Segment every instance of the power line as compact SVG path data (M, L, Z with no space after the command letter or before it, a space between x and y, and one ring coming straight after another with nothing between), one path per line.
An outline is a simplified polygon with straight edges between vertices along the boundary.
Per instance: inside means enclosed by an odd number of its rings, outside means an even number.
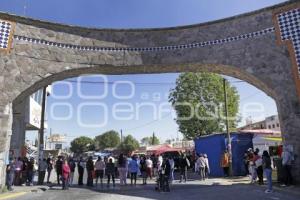
M65 80L68 82L76 83L93 84L110 84L108 85L116 84L119 82L117 81L112 82L96 81L85 81ZM135 85L159 85L157 86L166 85L173 85L177 83L173 82L144 82L146 83L138 82L131 82L131 81L129 82Z
M119 82L117 81L106 81L108 82L102 81L86 81L70 80L64 80L67 82L76 83L93 84L115 84ZM135 85L159 85L157 86L166 85L174 85L177 83L175 82L134 82L128 81L131 83ZM248 83L245 81L240 80L238 81L230 81L230 83Z
M161 119L156 119L148 122L139 126L134 127L129 129L124 129L124 131L130 131L142 128L158 121L162 119L164 119L171 115L173 113L169 113L165 115L160 118Z

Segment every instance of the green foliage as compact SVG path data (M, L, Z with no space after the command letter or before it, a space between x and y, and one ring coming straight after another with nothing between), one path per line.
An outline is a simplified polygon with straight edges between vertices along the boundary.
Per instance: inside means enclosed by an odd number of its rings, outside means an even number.
M179 126L179 130L184 135L186 139L193 139L198 136L210 134L214 132L225 131L225 114L224 100L223 79L220 75L209 73L183 73L177 78L175 88L171 90L169 100L175 108L177 116L176 122ZM231 129L236 127L237 123L237 115L239 103L239 96L236 88L227 83L226 85L228 104L228 115L230 119L229 126Z
M124 138L122 142L119 147L119 148L124 154L128 154L135 150L137 150L139 147L139 143L133 136L129 135L125 137Z
M88 137L82 136L77 138L76 138L71 142L71 146L70 149L72 152L77 153L79 154L87 151L91 151L94 150L94 140Z
M160 142L158 138L154 135L150 137L145 137L141 139L141 142L142 144L147 146L148 145L156 145L160 144Z
M95 141L96 149L103 150L106 148L113 148L117 147L120 143L120 138L119 133L113 130L110 130L98 136L96 136Z

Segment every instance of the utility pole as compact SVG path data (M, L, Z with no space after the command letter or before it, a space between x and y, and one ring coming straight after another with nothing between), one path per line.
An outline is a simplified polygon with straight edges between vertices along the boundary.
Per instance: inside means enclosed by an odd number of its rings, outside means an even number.
M120 141L122 144L123 138L122 128L120 131Z
M49 149L52 150L52 128L50 128L50 132L49 143Z
M45 112L46 100L46 96L47 90L46 92L47 87L46 85L43 89L42 97L42 101L41 116L40 126L39 133L39 143L38 147L39 153L39 159L43 160L44 140L44 126Z
M154 138L155 140L154 136L155 138L155 133L153 131L152 141L151 142L153 146L155 142Z
M229 128L228 111L227 93L226 86L226 80L224 77L223 81L224 97L225 105L225 109L226 125L227 141L228 141L227 144L227 148L229 155L229 174L231 177L232 173L232 155L231 140Z

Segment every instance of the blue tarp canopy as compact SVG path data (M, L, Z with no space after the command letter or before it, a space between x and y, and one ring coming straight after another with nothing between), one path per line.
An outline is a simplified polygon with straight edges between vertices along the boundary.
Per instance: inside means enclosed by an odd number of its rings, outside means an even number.
M220 165L221 157L223 153L227 146L227 134L214 134L212 135L200 137L194 140L195 144L195 150L197 154L207 154L209 160L210 170L210 176L224 176L223 170ZM254 135L247 133L231 133L232 157L233 176L239 176L246 175L245 165L243 160L244 152L248 149L253 147L252 139Z

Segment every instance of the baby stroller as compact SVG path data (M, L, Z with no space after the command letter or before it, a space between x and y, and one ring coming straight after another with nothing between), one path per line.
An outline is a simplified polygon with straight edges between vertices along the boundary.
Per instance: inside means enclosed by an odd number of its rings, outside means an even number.
M156 185L155 190L161 192L159 191L170 192L169 183L169 176L167 176L164 172L164 170L160 170L162 171L159 171L156 181Z

